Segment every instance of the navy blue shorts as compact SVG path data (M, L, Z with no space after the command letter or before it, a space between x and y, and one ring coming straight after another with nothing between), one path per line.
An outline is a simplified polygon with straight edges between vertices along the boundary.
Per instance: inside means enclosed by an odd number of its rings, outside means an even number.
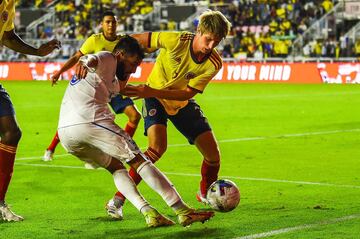
M143 114L145 125L145 130L144 134L147 135L147 129L151 126L155 124L161 124L167 126L167 120L169 119L178 130L180 132L186 137L190 144L194 144L196 138L201 134L208 131L211 131L211 127L206 118L201 110L199 105L192 99L188 101L190 102L175 115L168 115L165 110L162 104L155 98L145 98L143 105Z
M2 86L0 83L0 117L2 116L15 115L15 111L9 95L6 91Z
M134 105L134 103L132 99L128 97L125 97L119 94L120 95L118 95L111 99L110 105L116 114L118 114L123 113L126 107L132 105Z

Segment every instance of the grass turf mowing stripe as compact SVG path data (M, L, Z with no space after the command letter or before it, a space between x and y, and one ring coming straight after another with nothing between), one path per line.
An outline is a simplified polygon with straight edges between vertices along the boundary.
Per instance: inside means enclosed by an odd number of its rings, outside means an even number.
M308 185L325 186L331 187L346 188L351 188L360 189L360 186L354 185L345 185L337 184L325 183L313 182L299 181L283 180L264 178L239 177L235 176L223 176L220 178L238 179L236 180L253 181L272 182L279 183L300 184ZM28 166L38 167L59 168L80 169L90 170L86 168L81 166L56 165L48 164L44 163L44 164L22 163L18 163L15 161L15 165ZM167 172L162 172L169 175L184 176L200 177L200 175L198 174L181 173ZM102 170L104 169L102 168L97 168Z
M353 214L355 215L350 215L338 218L331 219L326 221L321 221L316 223L308 224L301 225L292 227L284 228L261 233L244 236L235 238L233 239L253 239L264 238L281 234L289 233L291 232L304 230L314 228L331 224L334 224L342 222L356 219L360 219L360 214Z

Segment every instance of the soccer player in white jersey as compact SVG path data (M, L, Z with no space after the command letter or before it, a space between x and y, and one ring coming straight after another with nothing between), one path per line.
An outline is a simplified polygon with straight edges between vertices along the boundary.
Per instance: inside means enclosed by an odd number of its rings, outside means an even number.
M80 58L80 63L88 69L88 73L85 78L81 79L74 76L70 82L62 101L58 129L59 139L66 150L80 159L98 167L102 167L108 170L113 176L116 187L144 216L149 227L153 227L173 225L173 221L162 215L147 202L139 193L135 184L124 167L124 163L129 164L153 190L157 192L175 212L181 225L187 226L197 221L203 222L209 219L215 214L211 211L199 212L187 206L171 183L142 153L131 137L114 122L114 116L108 105L112 97L118 94L125 86L130 74L135 72L137 67L141 62L144 56L143 50L137 41L129 36L124 36L119 41L112 53L102 51L94 55L87 55Z
M102 16L101 27L102 25L102 32L100 33L91 35L82 45L80 49L67 61L59 71L55 72L51 78L52 84L56 84L61 75L72 67L77 63L81 56L88 54L93 54L100 51L112 51L117 43L121 36L116 34L117 20L115 14L111 11L105 11ZM127 116L128 120L124 128L124 129L130 136L134 135L141 118L141 115L139 111L136 107L133 101L130 98L119 95L114 97L110 103L111 106L115 113L119 114L123 113ZM56 133L52 140L50 144L47 148L43 157L43 161L52 161L55 150L59 142L58 134Z

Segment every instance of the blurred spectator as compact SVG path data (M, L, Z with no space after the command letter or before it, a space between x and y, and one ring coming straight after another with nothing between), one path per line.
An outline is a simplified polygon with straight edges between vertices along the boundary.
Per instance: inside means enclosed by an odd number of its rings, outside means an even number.
M224 0L220 1L210 0L209 7L223 12L231 21L233 25L232 34L232 41L228 42L220 48L223 57L256 57L257 59L271 57L285 57L291 52L292 42L295 37L304 33L315 22L334 7L335 0ZM161 18L160 25L156 26L145 15L156 9L160 9L160 3L172 3L179 4L195 2L188 0L163 1L138 0L57 0L55 7L57 21L55 26L39 25L37 31L37 39L44 39L56 36L67 39L81 41L92 33L99 31L99 27L93 19L98 19L102 12L109 8L115 12L119 19L117 32L137 32L157 30L187 30L192 31L197 24L197 19L193 19L193 24L185 18L177 22L170 18L166 19ZM341 32L339 38L321 39L314 41L307 41L308 43L303 45L303 55L309 57L346 57L353 56L356 52L358 42L353 42ZM18 0L19 6L39 8L46 6L54 0L36 0L30 1ZM66 49L62 54L68 54Z
M170 18L168 21L167 26L167 30L172 31L178 30L177 29L177 24L174 20Z
M354 47L354 51L357 58L358 57L359 59L360 55L360 38L358 38L355 43Z

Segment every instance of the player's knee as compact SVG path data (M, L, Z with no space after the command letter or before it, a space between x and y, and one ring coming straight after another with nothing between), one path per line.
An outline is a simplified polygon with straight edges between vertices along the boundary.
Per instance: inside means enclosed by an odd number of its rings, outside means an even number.
M134 110L133 110L128 116L129 121L134 124L137 125L138 125L138 124L141 119L141 115L138 111Z
M14 128L10 129L5 132L4 133L2 137L1 136L1 141L6 144L11 145L17 145L20 140L22 133L20 129L18 128Z
M131 120L130 118L131 122L133 122L134 124L138 124L140 122L141 118L141 114L140 113L136 111L136 113L132 115Z

